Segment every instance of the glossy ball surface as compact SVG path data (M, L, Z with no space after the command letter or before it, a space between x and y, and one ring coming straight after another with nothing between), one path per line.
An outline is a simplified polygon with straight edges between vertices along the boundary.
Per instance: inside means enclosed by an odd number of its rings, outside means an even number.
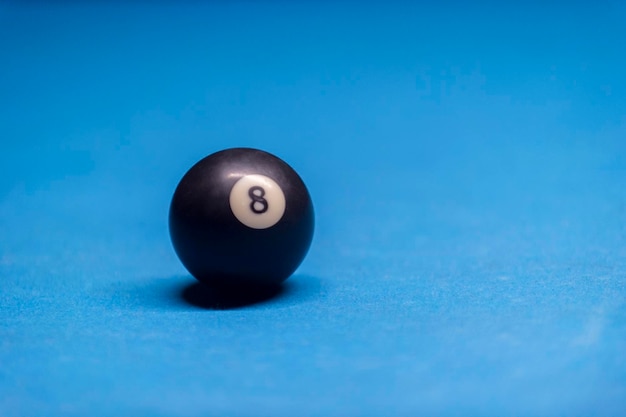
M312 202L307 188L297 173L281 159L264 151L247 148L234 148L221 151L208 156L196 163L182 178L175 191L171 202L169 216L169 227L172 243L179 258L188 271L199 281L212 285L275 285L287 279L302 262L311 244L314 227L314 214Z

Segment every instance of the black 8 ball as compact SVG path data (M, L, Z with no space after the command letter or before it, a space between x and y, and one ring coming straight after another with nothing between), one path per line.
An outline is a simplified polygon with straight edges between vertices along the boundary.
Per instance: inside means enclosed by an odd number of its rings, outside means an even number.
M298 174L286 163L277 157L261 150L246 148L234 148L221 151L208 156L198 162L183 176L174 193L169 211L169 230L174 249L186 269L199 281L212 285L227 286L236 285L276 285L289 277L304 259L312 240L314 225L314 212L309 192Z

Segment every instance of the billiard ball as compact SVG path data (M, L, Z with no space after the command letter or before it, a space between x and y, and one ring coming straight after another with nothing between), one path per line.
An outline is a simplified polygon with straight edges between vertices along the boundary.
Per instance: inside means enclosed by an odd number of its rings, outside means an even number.
M314 210L308 190L299 175L286 163L277 157L264 151L248 148L231 148L212 154L199 161L183 176L174 193L169 210L169 227L171 239L175 251L185 268L199 281L216 286L275 285L287 279L301 263L309 249L312 240L314 227Z

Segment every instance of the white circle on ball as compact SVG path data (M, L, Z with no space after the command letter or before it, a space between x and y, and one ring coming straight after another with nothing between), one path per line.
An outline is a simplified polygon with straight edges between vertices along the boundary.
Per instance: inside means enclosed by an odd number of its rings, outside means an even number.
M266 176L257 174L243 176L237 181L231 190L229 199L231 211L237 219L244 225L254 229L266 229L275 225L282 217L285 211L286 203L284 193L278 184L272 179Z

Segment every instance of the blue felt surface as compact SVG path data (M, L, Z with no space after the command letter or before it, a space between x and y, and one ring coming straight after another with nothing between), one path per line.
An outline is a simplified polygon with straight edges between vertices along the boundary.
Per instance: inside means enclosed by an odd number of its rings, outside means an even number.
M625 415L626 407L626 8L616 3L442 5L277 3L117 5L68 3L53 6L37 3L0 5L0 416L331 416L380 416ZM279 295L253 304L219 306L196 301L202 294L174 256L166 224L169 199L178 180L194 162L209 153L230 146L259 146L287 160L307 182L316 205L317 229L310 255Z

